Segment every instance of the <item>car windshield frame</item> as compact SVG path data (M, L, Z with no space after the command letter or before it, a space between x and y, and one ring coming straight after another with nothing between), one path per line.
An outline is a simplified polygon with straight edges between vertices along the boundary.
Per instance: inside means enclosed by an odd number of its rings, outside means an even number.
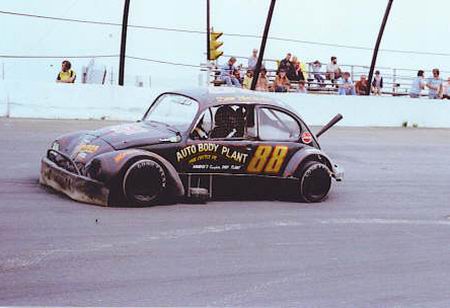
M144 115L141 121L146 122L151 122L158 123L174 128L178 131L185 131L189 130L193 123L196 119L199 111L200 106L199 102L191 97L182 94L176 93L163 93L155 99L155 100ZM166 102L168 98L170 104L178 104L174 107L187 106L193 106L191 116L185 112L186 108L181 111L177 108L176 108L170 112L174 113L179 112L179 116L175 117L171 117L166 114L166 115L162 117L160 116L156 118L151 118L152 114L157 110L158 106L163 106L164 102ZM184 103L179 102L169 99L174 97L177 97L183 101ZM183 122L178 122L181 120ZM189 104L185 103L189 102Z

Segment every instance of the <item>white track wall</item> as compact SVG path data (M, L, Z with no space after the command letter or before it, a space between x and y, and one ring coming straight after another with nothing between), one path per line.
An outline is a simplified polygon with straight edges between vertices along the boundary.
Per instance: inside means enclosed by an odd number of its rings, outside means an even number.
M153 100L164 89L74 84L34 83L12 82L0 82L0 116L31 118L66 119L99 119L122 120L136 120L140 118ZM446 100L412 99L405 97L349 97L330 95L322 95L287 93L267 93L263 94L283 101L299 113L309 125L322 125L329 121L335 114L340 113L345 117L338 125L348 126L400 127L405 121L411 126L415 124L421 127L441 127L450 128L450 102Z

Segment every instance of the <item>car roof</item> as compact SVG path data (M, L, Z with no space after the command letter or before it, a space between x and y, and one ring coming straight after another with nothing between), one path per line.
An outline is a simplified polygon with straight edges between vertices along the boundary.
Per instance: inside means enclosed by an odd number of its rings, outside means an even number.
M253 91L230 87L206 87L201 88L197 88L182 89L165 93L171 93L184 95L196 100L199 104L201 109L203 109L220 104L263 104L270 105L282 108L292 112L291 108L282 102L266 96L256 94Z

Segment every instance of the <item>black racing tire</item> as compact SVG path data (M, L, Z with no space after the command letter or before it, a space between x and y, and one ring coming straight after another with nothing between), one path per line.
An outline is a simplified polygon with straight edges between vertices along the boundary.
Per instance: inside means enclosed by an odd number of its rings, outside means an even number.
M299 191L300 197L302 201L310 203L319 202L325 199L331 187L331 182L332 182L330 169L324 164L320 162L316 161L308 161L300 167L299 178Z
M122 182L122 188L123 194L127 202L134 206L150 206L156 204L162 198L167 186L167 179L165 169L157 162L150 159L141 159L132 163L125 171Z

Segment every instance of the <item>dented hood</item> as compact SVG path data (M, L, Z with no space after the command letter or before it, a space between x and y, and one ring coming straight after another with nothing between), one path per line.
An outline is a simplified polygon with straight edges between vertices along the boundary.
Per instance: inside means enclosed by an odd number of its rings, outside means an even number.
M99 138L107 143L116 150L119 150L127 148L162 143L175 136L176 136L176 132L163 124L148 122L141 122L137 123L132 123L106 127L92 132L93 135Z

